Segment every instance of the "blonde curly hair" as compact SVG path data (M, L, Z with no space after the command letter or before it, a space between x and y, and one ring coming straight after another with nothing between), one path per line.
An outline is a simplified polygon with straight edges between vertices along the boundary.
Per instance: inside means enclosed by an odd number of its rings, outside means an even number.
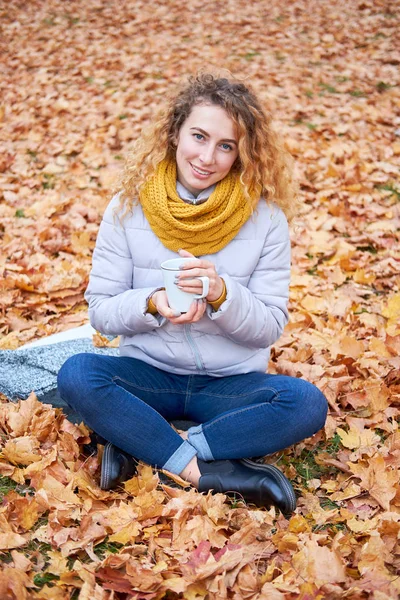
M239 174L245 197L251 203L253 210L261 195L268 201L274 201L285 213L289 221L297 211L297 188L293 176L293 162L282 141L273 128L271 116L268 112L264 111L251 88L236 80L223 77L217 77L209 73L203 73L191 78L169 98L166 106L159 113L152 124L144 130L127 158L125 166L115 191L120 193L120 209L125 217L140 200L140 191L145 182L152 176L160 162L166 158L174 160L176 155L176 148L180 129L194 106L208 104L215 105L223 108L233 121L237 129L239 155L231 169Z

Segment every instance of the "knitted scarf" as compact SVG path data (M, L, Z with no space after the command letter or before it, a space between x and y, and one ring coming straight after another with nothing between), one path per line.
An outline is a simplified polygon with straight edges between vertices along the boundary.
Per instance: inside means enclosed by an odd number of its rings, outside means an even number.
M155 174L145 183L140 194L140 204L153 232L167 248L175 252L182 248L197 256L216 253L227 245L237 234L240 229L246 222L252 213L252 209L249 202L245 199L239 179L236 175L230 173L216 185L215 189L206 201L198 205L187 204L178 195L176 189L176 162L165 159L157 167Z

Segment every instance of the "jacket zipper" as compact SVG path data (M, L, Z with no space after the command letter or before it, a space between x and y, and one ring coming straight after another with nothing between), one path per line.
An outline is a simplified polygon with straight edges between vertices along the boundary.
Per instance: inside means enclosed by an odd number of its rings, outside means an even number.
M184 327L185 336L192 351L194 356L197 369L201 371L205 371L205 367L203 363L199 352L198 351L197 347L190 332L191 326L190 324L185 324Z

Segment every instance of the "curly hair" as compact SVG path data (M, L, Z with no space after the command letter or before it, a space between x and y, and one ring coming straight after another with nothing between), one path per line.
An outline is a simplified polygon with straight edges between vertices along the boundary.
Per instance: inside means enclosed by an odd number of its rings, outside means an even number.
M165 158L175 159L177 142L180 129L194 106L211 104L221 107L225 110L235 124L238 136L238 157L232 167L239 175L245 197L252 205L253 210L261 195L268 201L274 201L285 213L289 220L295 215L297 208L297 190L293 175L293 162L282 141L273 128L271 115L263 109L250 87L236 80L223 77L216 77L209 73L203 73L190 78L187 83L169 98L166 106L159 113L152 124L144 131L127 158L125 166L115 191L120 193L120 210L125 209L124 216L138 203L141 187L153 174L158 164Z

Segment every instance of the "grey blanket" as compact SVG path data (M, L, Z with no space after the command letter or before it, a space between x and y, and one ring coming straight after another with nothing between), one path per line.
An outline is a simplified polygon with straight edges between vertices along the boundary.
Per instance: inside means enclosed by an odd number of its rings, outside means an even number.
M41 401L57 406L62 407L67 414L73 417L72 413L59 396L57 392L57 374L64 362L71 356L82 352L112 355L116 356L120 353L118 349L94 347L90 338L83 338L53 344L21 349L0 351L0 392L11 400L26 399L33 390Z

